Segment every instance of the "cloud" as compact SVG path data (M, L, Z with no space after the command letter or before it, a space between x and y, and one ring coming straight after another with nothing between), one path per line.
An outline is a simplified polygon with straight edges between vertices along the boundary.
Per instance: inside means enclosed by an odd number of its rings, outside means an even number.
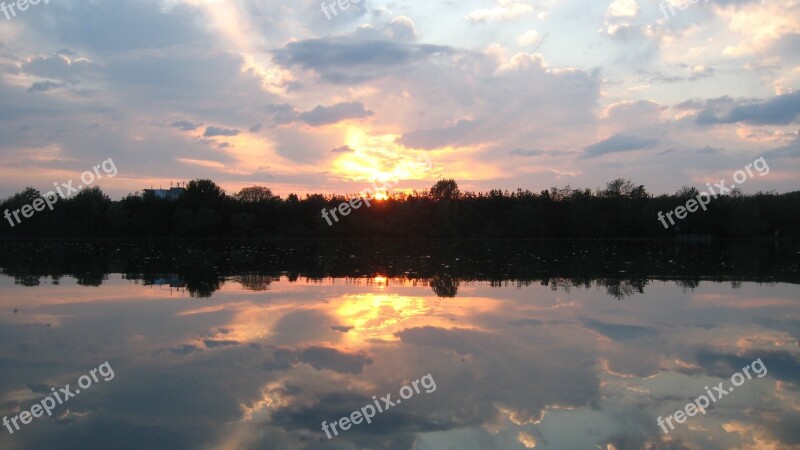
M348 119L358 119L368 117L375 114L371 111L367 111L361 102L350 102L346 103L341 103L327 107L319 105L310 111L301 113L299 119L309 125L313 126L317 126L333 124Z
M169 126L173 128L176 128L180 129L184 131L193 131L197 129L199 125L193 123L185 120L179 120L181 121L176 121L170 124Z
M486 23L492 21L505 21L513 19L525 14L534 12L534 7L525 1L515 0L498 0L497 5L493 8L475 9L466 18L467 21L474 24Z
M673 106L674 109L683 111L684 110L697 110L702 109L704 105L703 101L695 99L690 99L683 102L677 104Z
M719 148L713 147L706 145L704 147L692 150L693 152L697 154L701 154L712 155L721 153L721 152L725 150L723 148Z
M635 0L614 0L609 6L607 14L613 17L620 17L633 18L638 14L639 8Z
M720 124L745 123L759 125L787 125L795 122L800 114L800 90L798 92L776 96L770 99L753 102L738 101L728 112L718 116L719 112L725 106L735 102L728 97L723 98L724 101L707 101L705 107L696 117L696 123L703 126L708 125Z
M530 30L525 33L521 35L517 38L517 41L520 46L529 46L534 47L541 43L542 38L540 34L535 30Z
M408 17L401 16L393 19L385 31L384 34L395 40L413 42L419 37L414 22Z
M767 370L768 376L798 386L800 382L800 361L791 353L784 350L767 350L759 349L758 351L750 350L741 355L719 352L712 350L702 349L697 351L695 359L697 363L704 371L706 375L724 378L729 377L757 359L761 359Z
M405 67L424 60L432 56L454 52L450 47L424 44L411 44L385 40L372 39L364 40L351 35L322 39L312 39L287 43L282 49L273 50L274 62L288 68L300 68L314 71L328 82L342 84L369 80L394 73L394 68Z
M373 363L373 360L365 355L344 353L332 348L322 347L311 347L299 352L297 356L299 361L306 363L318 370L326 369L345 374L360 374L365 366Z
M196 26L195 20L199 19L197 9L180 6L169 8L159 8L157 2L150 0L140 1L120 0L116 1L77 2L66 8L42 10L38 19L42 21L40 28L47 29L55 41L72 48L89 48L102 55L119 55L133 50L144 49L155 49L178 45L207 36L201 28Z
M463 139L481 123L475 120L459 120L458 122L450 126L439 128L417 130L404 134L398 139L398 143L408 148L435 149L450 146L457 146L465 141Z
M651 100L641 99L642 100L630 101L627 100L614 103L608 106L604 111L605 119L612 124L618 126L625 126L631 128L660 123L661 112L669 108Z
M791 159L800 158L800 136L798 138L788 144L788 145L770 150L765 152L764 155L766 158L785 159Z
M295 107L285 103L283 104L268 104L261 108L267 115L265 119L271 127L289 124L297 121L300 113ZM253 128L260 128L260 125L259 125Z
M638 150L653 147L657 142L657 140L648 138L617 134L606 139L590 145L584 148L584 153L583 158L590 158L612 153Z
M240 344L240 342L233 340L203 340L204 345L209 349L214 348L222 347L235 346Z
M330 152L335 153L351 153L356 151L347 145L344 145L339 147L331 149Z
M517 148L511 151L510 154L516 156L528 157L532 157L542 155L545 153L543 150L525 150Z
M373 360L365 354L357 353L345 353L333 348L318 346L312 346L301 350L282 348L276 349L272 355L272 359L265 364L265 369L272 371L285 371L300 363L308 364L317 370L329 370L343 374L360 374L366 366L372 364ZM330 327L344 333L348 331L353 327Z
M203 136L205 137L226 136L236 136L240 134L240 130L236 129L229 129L217 127L211 126L207 127Z
M602 322L597 320L585 320L584 323L586 327L614 340L620 341L623 340L634 340L654 336L658 334L656 328L634 325L614 324Z
M45 81L41 82L34 82L28 90L28 92L46 92L55 89L64 87L68 86L66 84L50 81Z
M73 58L62 52L58 53L50 56L35 56L30 58L21 64L20 68L22 72L32 75L63 80L75 80L77 76L85 73L93 66L87 59Z
M170 349L170 350L173 354L182 355L182 356L187 355L196 351L200 351L200 350L197 346L193 345L185 344L187 345L182 345L176 348Z

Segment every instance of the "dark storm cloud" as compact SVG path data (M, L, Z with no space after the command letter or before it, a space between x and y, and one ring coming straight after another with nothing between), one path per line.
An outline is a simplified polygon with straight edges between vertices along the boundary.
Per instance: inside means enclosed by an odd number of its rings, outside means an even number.
M606 139L590 145L584 148L583 158L590 158L612 153L638 150L643 149L650 148L658 142L654 139L620 134L617 134Z
M337 37L326 39L312 39L288 43L284 48L273 51L274 62L289 68L299 67L308 70L312 70L330 83L347 83L368 80L388 74L396 68L411 65L437 55L453 53L453 48L435 45L398 43L390 40L360 40L350 37Z
M696 117L696 123L703 126L717 124L745 123L759 125L787 125L793 123L800 115L800 90L798 92L777 96L770 99L754 102L740 101L727 112L720 115L718 105L706 103L706 108Z
M350 102L346 103L341 103L326 107L326 106L319 105L310 111L301 113L299 116L300 120L311 126L318 126L332 124L349 119L356 119L365 118L374 115L374 112L366 110L364 106L361 102Z

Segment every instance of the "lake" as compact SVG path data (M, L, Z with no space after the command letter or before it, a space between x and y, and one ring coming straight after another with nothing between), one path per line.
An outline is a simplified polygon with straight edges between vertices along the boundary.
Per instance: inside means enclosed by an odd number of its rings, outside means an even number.
M15 241L0 241L0 415L9 418L0 434L0 449L526 449L774 449L800 447L800 243L793 241L202 241Z

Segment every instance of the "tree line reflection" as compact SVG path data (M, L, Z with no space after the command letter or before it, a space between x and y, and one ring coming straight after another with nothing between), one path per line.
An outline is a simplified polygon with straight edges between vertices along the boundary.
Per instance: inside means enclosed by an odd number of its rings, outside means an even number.
M74 278L79 285L100 286L113 272L143 284L185 289L194 298L209 298L226 283L234 282L251 291L266 291L277 280L316 282L343 279L349 283L377 284L408 284L430 287L437 297L456 298L460 286L480 282L495 286L514 284L525 286L538 283L556 290L599 288L618 300L643 293L652 280L673 281L683 289L694 289L703 281L730 282L735 289L743 281L799 283L800 247L795 241L740 241L706 242L642 241L276 241L229 240L74 241L0 240L0 272L13 278L18 285L36 286L46 281L57 285L63 277Z

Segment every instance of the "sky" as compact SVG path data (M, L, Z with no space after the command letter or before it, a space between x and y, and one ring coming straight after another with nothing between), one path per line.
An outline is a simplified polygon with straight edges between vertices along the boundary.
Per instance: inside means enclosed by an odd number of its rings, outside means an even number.
M552 186L595 189L616 178L629 178L655 195L732 179L733 174L763 155L770 173L755 173L739 186L743 192L798 190L800 157L800 0L711 0L683 3L677 0L533 0L394 1L370 0L331 6L334 0L229 0L43 0L22 10L9 8L8 0L0 13L0 199L31 186L44 192L110 159L119 172L92 181L112 197L199 178L211 178L231 193L251 185L269 186L276 194L357 193L377 180L396 180L396 191L428 188L440 178L455 178L462 190L516 189L543 190Z

